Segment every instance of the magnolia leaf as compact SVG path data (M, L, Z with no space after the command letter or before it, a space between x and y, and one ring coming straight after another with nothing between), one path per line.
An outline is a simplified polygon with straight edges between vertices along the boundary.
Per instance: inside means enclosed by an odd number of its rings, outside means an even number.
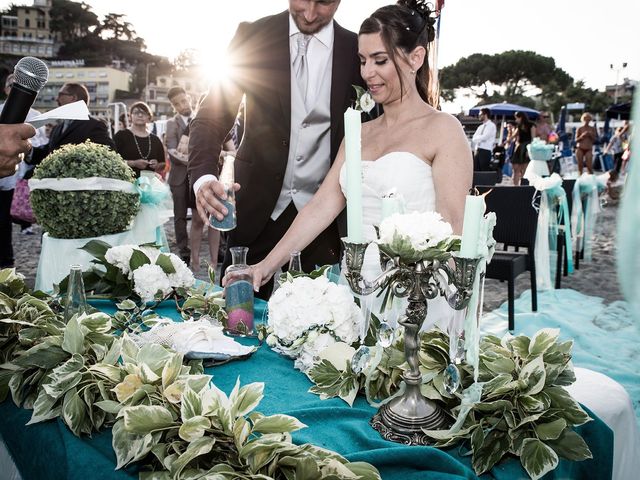
M55 418L61 414L61 407L59 404L55 409L54 407L58 399L48 395L44 389L40 389L39 393L34 404L33 413L27 425L29 425Z
M161 252L156 260L156 265L160 266L164 273L168 275L176 272L175 268L169 256Z
M572 461L580 461L592 458L592 454L587 444L581 436L569 428L565 428L557 439L546 441L546 444L552 448L560 457Z
M569 361L567 364L565 369L559 374L555 380L554 385L563 386L568 386L573 384L576 380L575 372L574 371L572 362Z
M158 344L145 344L140 349L136 357L136 362L138 365L145 364L156 374L159 379L165 364L170 361L174 353L173 352Z
M563 432L567 425L566 421L561 418L554 421L535 425L534 428L537 435L540 440L556 440Z
M307 426L294 417L282 414L278 414L261 418L254 423L253 428L253 432L262 433L279 433L296 431L306 427Z
M179 353L174 353L171 358L164 366L162 373L162 385L164 389L165 389L175 381L181 372L183 359L183 354Z
M121 353L122 359L124 363L137 363L137 356L140 349L130 338L125 331L122 337Z
M48 381L41 386L47 394L57 399L63 396L66 392L80 383L83 374L79 371L84 367L84 358L80 355L74 354L71 358L50 372L48 376Z
M122 382L122 376L123 370L117 366L101 363L90 365L89 369L92 373L97 374L100 376L104 377L110 381L116 383Z
M108 314L101 312L97 312L87 315L83 315L78 318L78 323L83 326L87 328L90 332L105 333L110 333L112 326L111 322L111 318Z
M138 268L144 265L150 264L151 262L147 255L139 249L134 249L130 258L129 265L131 272L135 271Z
M116 303L116 307L120 310L135 310L137 307L136 303L132 300L130 299L126 299L120 303Z
M529 438L524 440L522 447L520 461L524 468L532 479L536 480L542 477L548 472L556 468L558 464L558 456L553 449L538 439Z
M515 355L524 359L528 359L529 355L530 338L523 335L519 335L512 338L508 343L508 345Z
M77 390L74 388L68 391L65 395L62 408L62 418L65 423L76 436L80 436L81 432L85 429L85 423L87 420L87 415L86 406L78 394Z
M182 395L183 390L185 387L184 381L180 380L173 383L163 390L163 394L166 399L171 403L177 405L181 401Z
M322 360L311 368L308 373L309 378L319 387L334 386L340 379L342 374L332 363L327 360Z
M117 464L116 469L119 469L129 464L144 458L151 450L161 437L161 433L141 435L133 434L125 429L123 420L119 420L114 425L112 431L112 446L117 458Z
M181 405L181 418L184 423L191 418L196 417L203 415L203 408L202 401L200 395L187 386L182 394Z
M546 378L546 374L542 355L539 355L525 365L519 373L519 379L527 382L527 387L523 393L525 394L532 395L540 392L544 387Z
M69 354L62 350L59 345L54 345L52 339L47 339L24 352L20 352L19 356L12 360L12 364L22 368L37 367L44 369L49 369L54 368L65 360L69 358Z
M115 386L112 390L116 395L118 402L123 403L127 402L140 388L142 384L141 378L134 374L128 374L120 383Z
M350 462L345 464L345 467L353 473L358 479L365 480L380 480L381 478L379 471L372 465L368 463L364 462Z
M170 412L166 408L159 406L155 406L137 405L123 408L120 413L123 419L125 429L128 432L140 435L144 435L151 432L171 426L175 425L174 421Z
M531 357L536 357L546 352L557 340L560 333L559 329L546 328L538 331L531 339L529 346L528 352Z
M484 363L487 368L492 372L496 374L511 374L515 368L515 364L513 360L509 358L501 357L503 358L498 358L492 361L485 361Z
M232 404L232 413L237 417L242 417L248 414L255 409L263 398L264 383L260 382L256 382L244 386L239 390L237 395Z
M238 417L235 422L233 428L233 433L236 446L237 449L240 450L247 440L251 432L251 427L248 421L243 417Z
M172 464L170 468L170 473L173 478L180 478L180 474L188 464L188 463L199 456L209 453L212 449L216 439L212 437L202 437L190 443L185 452L176 459Z
M91 255L98 260L102 262L106 261L105 257L107 250L112 247L106 242L99 240L91 240L79 249L86 251Z
M205 417L201 416L195 416L185 421L179 428L179 437L188 442L192 442L200 438L204 435L206 429L210 427L211 425L210 421Z
M190 375L185 378L186 383L193 391L198 393L202 391L204 388L210 384L212 377L211 375ZM226 394L225 397L226 400Z
M103 401L98 401L93 404L105 412L112 414L118 415L123 406L121 403L115 401L109 400L101 400Z
M163 372L159 371L157 374L156 371L152 370L150 366L145 363L140 363L138 366L138 370L140 374L141 380L146 384L154 384L160 380L160 374Z
M494 430L485 436L481 448L473 450L473 467L476 473L479 475L488 471L509 451L510 446L510 442L508 437L505 433Z
M544 403L540 400L532 396L526 395L522 395L517 398L518 405L525 411L528 412L539 412L544 409Z
M65 329L62 345L62 349L67 352L73 354L80 354L84 353L84 338L85 336L79 324L77 316L73 316L69 321Z
M563 387L555 386L545 388L545 393L550 397L551 403L551 408L557 409L560 416L566 420L569 426L578 426L592 420L579 404Z
M478 402L473 405L473 409L476 411L489 413L508 410L512 410L514 407L513 403L507 400L494 400L496 401L484 402Z

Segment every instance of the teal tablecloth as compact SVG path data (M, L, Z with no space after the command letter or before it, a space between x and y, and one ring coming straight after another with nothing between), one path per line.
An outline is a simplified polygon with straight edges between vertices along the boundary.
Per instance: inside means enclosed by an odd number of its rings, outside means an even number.
M242 383L265 382L264 397L257 410L267 415L278 413L293 415L309 427L293 435L295 443L309 442L338 452L351 461L368 461L379 469L383 479L417 480L422 479L476 479L469 456L464 456L464 448L441 450L431 447L408 447L383 440L368 424L375 410L359 397L352 408L339 399L323 400L307 391L312 385L305 375L293 368L293 362L271 351L265 344L249 359L207 369L218 387L229 394L239 376ZM21 473L23 480L40 479L118 479L135 478L137 470L114 471L116 460L111 445L111 430L94 434L92 438L76 438L59 419L36 425L26 426L32 412L17 408L10 399L0 405L0 432L14 461ZM559 467L543 478L604 479L611 478L613 443L613 432L598 418L578 429L594 454L593 460L578 462L561 461ZM528 478L517 459L509 459L482 477L510 480ZM169 307L158 312L166 316L176 316L176 311ZM264 303L257 306L263 312ZM262 319L262 314L257 312L256 317Z

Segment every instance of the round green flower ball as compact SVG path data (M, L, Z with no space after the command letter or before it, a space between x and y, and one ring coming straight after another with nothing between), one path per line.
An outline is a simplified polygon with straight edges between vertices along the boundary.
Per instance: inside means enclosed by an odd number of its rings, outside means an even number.
M59 191L38 189L32 191L30 195L31 206L38 222L51 237L67 239L94 237L123 232L128 228L140 205L139 194L111 191ZM54 178L74 178L103 177L127 181L133 184L135 180L133 171L123 160L121 156L107 147L88 141L82 144L63 146L45 158L35 170L33 178L37 179Z

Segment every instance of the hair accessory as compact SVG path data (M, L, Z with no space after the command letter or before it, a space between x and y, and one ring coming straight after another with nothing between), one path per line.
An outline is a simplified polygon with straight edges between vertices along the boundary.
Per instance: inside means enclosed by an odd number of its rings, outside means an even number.
M426 28L427 32L428 41L431 41L435 39L435 26L436 18L432 16L434 9L432 5L425 0L398 0L397 4L410 9L411 18L406 30L410 30L417 34Z

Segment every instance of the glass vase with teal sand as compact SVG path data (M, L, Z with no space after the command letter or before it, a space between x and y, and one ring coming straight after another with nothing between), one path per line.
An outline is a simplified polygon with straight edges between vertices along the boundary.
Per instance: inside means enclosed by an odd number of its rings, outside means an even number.
M235 156L228 153L224 155L224 159L219 181L224 187L226 195L226 199L219 199L227 210L227 214L219 221L214 215L210 215L209 220L210 226L220 231L228 231L233 230L236 226L236 211L235 192L233 187L235 182L234 167Z
M254 295L252 277L251 271L246 262L248 247L231 247L232 263L225 271L227 278L225 289L225 307L228 315L227 324L227 330L229 334L244 335L252 335L254 330Z

